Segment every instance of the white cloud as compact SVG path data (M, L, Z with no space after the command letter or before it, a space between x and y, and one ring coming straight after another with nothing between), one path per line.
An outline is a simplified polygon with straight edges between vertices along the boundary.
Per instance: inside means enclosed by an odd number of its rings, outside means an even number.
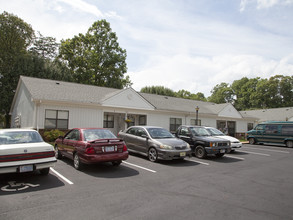
M187 90L193 93L202 92L208 97L213 87L222 82L225 82L231 84L234 80L238 80L244 77L253 78L257 77L266 78L279 74L284 75L292 75L293 71L293 53L279 61L266 59L264 57L253 55L223 55L210 58L204 57L192 57L185 55L177 55L170 57L156 57L150 62L148 67L136 72L129 72L130 78L134 84L133 87L139 91L142 87L155 85L156 86L164 86L172 89L176 91L183 89Z
M102 17L104 16L102 12L94 5L88 3L82 0L57 0L57 1L65 3L69 5L77 10L86 12L94 15L98 17Z
M241 0L240 7L240 11L243 12L249 4L256 4L256 8L260 10L270 8L278 5L285 6L289 5L293 5L293 0Z

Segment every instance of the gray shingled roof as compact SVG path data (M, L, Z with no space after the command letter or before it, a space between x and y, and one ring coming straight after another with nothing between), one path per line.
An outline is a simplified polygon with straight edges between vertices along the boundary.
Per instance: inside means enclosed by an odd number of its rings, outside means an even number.
M258 110L240 111L241 115L244 117L258 117L260 122L267 121L282 121L293 120L293 107L286 107L282 108L264 109Z
M63 101L77 103L89 103L98 104L102 101L120 92L120 89L116 89L89 85L60 81L36 78L21 76L21 79L31 95L33 99L38 100L59 101ZM163 96L159 95L143 93L138 93L157 109L160 110L177 111L191 113L195 113L196 106L199 106L199 114L212 114L217 115L227 104L217 104L213 103L179 98Z
M21 79L26 87L30 93L33 99L39 100L62 101L70 102L93 103L97 104L107 95L121 91L118 89L109 88L80 84L61 81L52 80L35 78L21 76Z

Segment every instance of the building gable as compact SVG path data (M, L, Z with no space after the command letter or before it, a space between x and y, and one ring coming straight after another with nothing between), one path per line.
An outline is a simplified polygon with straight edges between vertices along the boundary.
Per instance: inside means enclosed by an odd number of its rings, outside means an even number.
M242 118L241 114L236 110L232 104L227 104L218 114L218 116L222 117L237 118Z
M127 88L129 89L122 90L118 92L111 94L99 103L103 106L112 107L129 108L136 109L150 110L154 110L156 108L151 104L144 98L132 88Z

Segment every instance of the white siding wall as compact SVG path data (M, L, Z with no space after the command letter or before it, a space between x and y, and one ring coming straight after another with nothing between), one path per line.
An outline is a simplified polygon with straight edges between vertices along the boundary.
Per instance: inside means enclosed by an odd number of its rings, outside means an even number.
M33 123L34 116L34 112L35 108L34 107L34 103L31 102L31 98L28 92L24 86L22 84L19 89L18 95L15 101L14 109L13 109L11 117L11 127L16 127L15 121L15 117L20 116L20 125L22 128L26 127L26 128L30 127L34 127L34 121Z
M69 111L69 122L68 129L71 129L77 127L103 127L103 112L101 109L93 108L86 108L74 106L69 106L63 105L65 106L57 105L42 105L39 107L39 111L38 124L40 129L44 129L45 115L45 111L46 109L59 110L64 110Z

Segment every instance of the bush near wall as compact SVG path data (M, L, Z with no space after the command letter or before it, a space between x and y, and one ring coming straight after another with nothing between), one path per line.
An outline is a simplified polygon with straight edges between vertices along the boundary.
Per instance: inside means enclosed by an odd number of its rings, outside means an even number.
M46 142L53 142L60 136L64 136L65 133L64 132L57 129L53 129L55 130L45 131L44 130L43 137Z

